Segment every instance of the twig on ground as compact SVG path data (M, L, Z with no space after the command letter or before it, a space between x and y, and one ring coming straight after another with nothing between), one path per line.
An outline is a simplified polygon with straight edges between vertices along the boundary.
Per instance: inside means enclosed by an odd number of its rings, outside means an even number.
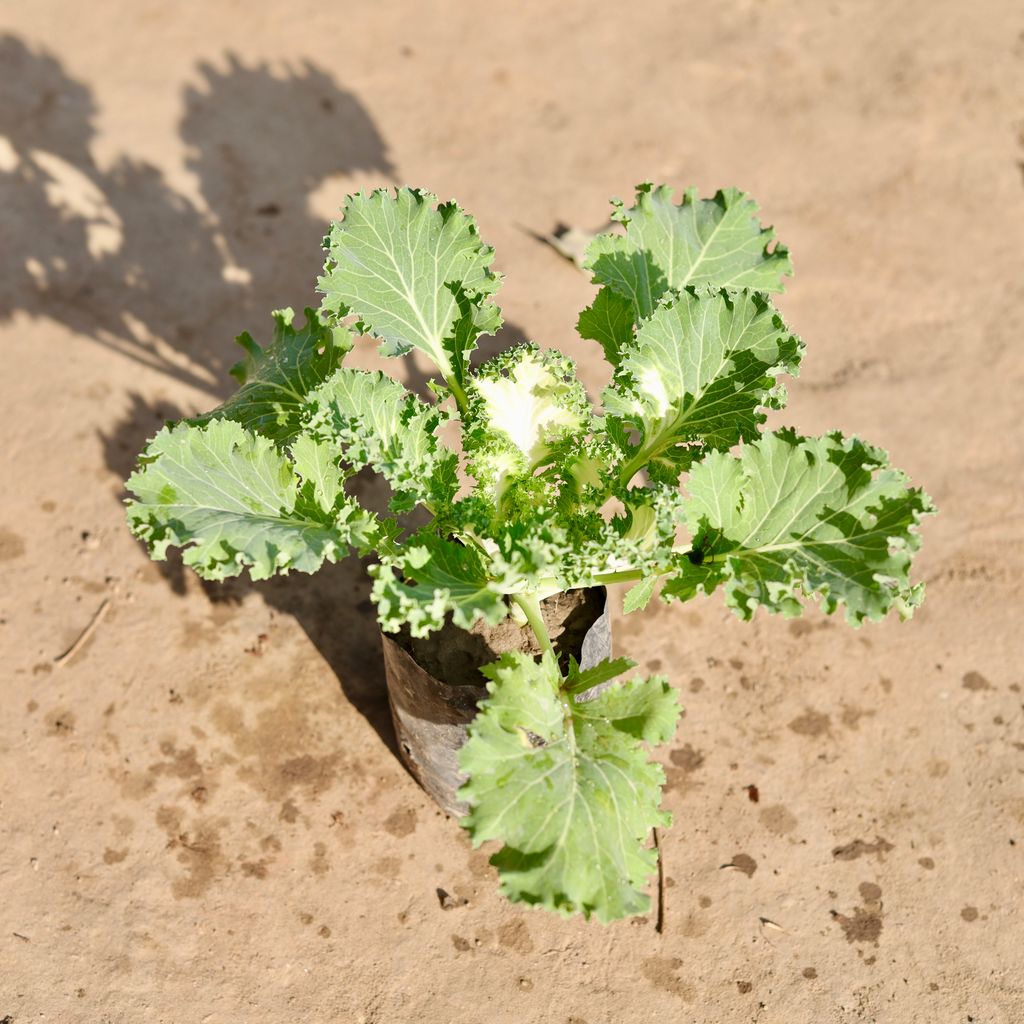
M662 935L664 924L664 868L658 829L653 827L653 840L655 849L657 853L658 877L657 909L655 927L657 933Z
M596 236L613 227L613 222L609 221L596 231L588 231L559 222L550 233L542 233L521 225L517 225L522 231L538 241L548 246L565 259L575 264L577 268L582 269L587 248Z
M91 619L82 632L69 648L61 654L54 658L54 665L59 666L67 665L81 649L99 626L108 611L110 604L110 597L103 600Z

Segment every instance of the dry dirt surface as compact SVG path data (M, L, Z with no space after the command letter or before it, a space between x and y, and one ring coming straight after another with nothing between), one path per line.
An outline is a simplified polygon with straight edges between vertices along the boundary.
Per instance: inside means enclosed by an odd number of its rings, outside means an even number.
M9 0L0 7L0 666L0 1021L11 1022L570 1024L709 1022L1015 1024L1024 1018L1024 736L1022 462L1023 21L1019 5L1001 0L563 4L189 2ZM203 586L176 563L152 565L124 527L122 481L140 447L164 420L207 408L229 390L236 332L266 337L271 308L310 303L324 225L349 190L412 183L461 200L497 249L508 340L527 336L577 355L590 388L602 385L597 349L574 338L575 316L594 292L585 276L534 237L561 222L594 229L605 220L608 199L647 179L750 190L795 256L797 273L781 305L810 348L785 419L812 433L839 426L881 444L938 503L917 568L929 597L914 621L853 629L819 616L738 623L715 597L615 621L616 645L679 686L688 711L664 759L675 826L664 835L665 929L644 918L603 927L503 903L487 858L419 792L394 755L375 623L360 563L262 585Z

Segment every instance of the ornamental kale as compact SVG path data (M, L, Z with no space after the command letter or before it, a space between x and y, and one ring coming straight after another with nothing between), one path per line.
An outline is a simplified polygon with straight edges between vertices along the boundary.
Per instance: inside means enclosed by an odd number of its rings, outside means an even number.
M619 229L592 239L584 263L600 289L577 323L581 337L600 343L612 375L598 406L591 403L568 356L530 344L514 347L474 368L469 360L479 337L500 328L492 252L460 207L413 188L351 195L327 237L321 306L296 327L291 309L274 312L274 333L265 349L243 333L238 393L211 413L167 427L150 441L129 484L129 525L159 560L173 544L206 580L314 570L349 553L375 554L373 595L382 629L426 637L450 618L459 628L516 616L535 631L543 656L509 653L484 669L488 692L460 755L467 827L475 844L494 839L505 844L494 859L508 898L608 920L648 909L644 887L657 861L648 833L670 819L659 809L663 774L643 746L670 740L680 708L663 678L616 680L635 664L624 658L562 673L546 631L539 602L560 591L629 581L625 612L644 608L658 587L664 601L682 601L720 588L734 613L748 620L759 606L790 617L815 598L855 626L894 611L907 618L922 600L924 587L907 578L920 520L933 506L877 448L837 433L807 439L788 429L765 432L766 411L786 404L783 376L796 376L804 349L770 301L792 269L787 252L756 219L757 207L744 193L727 189L704 201L688 190L677 205L669 188L641 185L632 208L614 203ZM420 350L437 369L428 403L385 374L346 367L343 362L359 335L377 339L384 357ZM380 474L392 489L388 515L371 513L345 491L346 480L366 466ZM458 451L442 442L439 431L451 422L462 429ZM419 508L429 525L413 529L405 514Z

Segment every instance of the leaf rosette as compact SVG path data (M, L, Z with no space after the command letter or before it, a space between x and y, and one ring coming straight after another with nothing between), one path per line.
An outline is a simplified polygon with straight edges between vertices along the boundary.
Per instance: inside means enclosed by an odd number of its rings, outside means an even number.
M536 633L540 660L512 651L483 669L489 691L460 755L471 840L504 844L493 859L509 899L606 921L648 909L645 887L657 863L650 832L670 820L661 807L662 772L647 749L671 738L680 709L663 678L622 680L627 659L560 669L539 602L563 590L625 583L624 611L640 611L658 594L669 603L721 591L727 606L747 620L760 608L790 617L815 600L829 613L842 609L851 625L915 611L924 591L910 576L922 518L935 510L880 449L834 432L816 438L765 428L767 414L786 405L785 377L796 377L805 347L772 304L792 263L745 193L726 189L709 198L641 184L632 206L614 203L615 229L592 239L584 261L600 290L578 319L578 334L601 345L609 371L598 405L591 401L570 358L533 344L515 346L473 368L470 358L481 336L501 326L492 252L465 211L416 188L351 195L327 235L321 306L297 325L291 308L274 312L272 338L264 346L243 333L238 392L209 413L164 428L149 443L127 485L129 526L158 560L172 547L205 579L311 572L350 553L374 554L372 596L382 630L426 637L450 622L464 630L516 616ZM387 358L417 353L436 373L423 399L387 373L345 366L345 356L368 337ZM391 491L386 511L362 507L352 477L376 472Z

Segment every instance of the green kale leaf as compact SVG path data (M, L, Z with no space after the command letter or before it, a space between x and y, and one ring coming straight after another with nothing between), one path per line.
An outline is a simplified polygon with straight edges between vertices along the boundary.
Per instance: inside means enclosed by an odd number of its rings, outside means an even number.
M305 309L306 323L300 329L293 326L294 310L287 308L273 312L274 326L272 342L263 350L246 331L236 339L247 355L229 371L242 385L227 401L212 411L191 421L201 426L214 419L231 419L246 429L266 436L281 446L289 444L301 430L307 395L334 372L353 345L352 333L342 325L322 321L320 314L309 308Z
M501 589L489 576L486 565L478 552L472 548L440 537L427 530L422 530L410 539L397 555L369 568L374 581L372 594L381 628L393 633L407 625L413 637L423 637L441 628L447 614L451 614L455 625L468 630L479 618L493 625L508 617L508 608Z
M608 417L620 421L622 437L627 428L635 428L641 437L636 445L627 444L619 480L625 485L637 470L646 467L654 479L676 485L681 471L706 449L726 450L741 440L754 440L765 417L761 409L782 407L786 392L776 379L782 374L797 375L804 344L789 330L763 293L690 288L664 299L625 346L613 381L601 396Z
M436 515L453 501L458 487L456 454L442 445L435 433L449 420L449 414L435 406L425 404L398 382L378 371L373 372L343 367L307 397L308 429L312 436L331 444L353 471L369 465L388 481L394 492L390 507L395 513L407 512L419 501Z
M499 870L503 892L513 901L536 904L568 914L578 912L605 921L647 911L650 901L643 888L656 866L656 851L646 845L651 828L669 824L669 815L659 809L664 775L660 766L649 761L643 746L671 739L679 711L676 694L662 678L642 679L610 686L584 701L560 690L561 678L553 656L547 653L539 664L525 654L509 653L482 671L489 677L489 696L469 730L469 739L460 752L460 767L470 778L459 792L470 808L463 822L476 846L494 838L506 844L491 860ZM592 676L606 682L608 673L596 672Z
M717 288L750 288L762 291L783 291L781 277L793 273L787 249L779 244L771 248L773 229L761 227L756 216L759 207L744 193L735 189L720 190L711 200L698 200L695 189L686 190L679 205L672 204L673 189L646 183L637 187L635 206L627 210L621 201L613 201L613 218L625 225L625 234L608 233L596 236L587 251L584 266L593 271L595 283L608 286L632 303L637 320L650 315L666 292L702 283Z
M685 509L694 544L663 588L664 598L686 600L699 591L707 593L724 584L726 602L741 618L749 619L759 605L788 616L801 614L801 599L820 597L828 614L843 606L850 624L880 619L892 609L908 618L923 599L923 584L911 585L908 575L912 556L921 543L917 530L921 517L934 511L927 494L910 487L904 474L889 467L885 452L837 433L807 439L783 429L742 447L738 455L714 452L691 468Z
M425 353L448 382L464 383L468 357L481 333L493 333L501 325L500 309L489 300L500 286L500 278L489 270L494 251L481 241L474 221L453 202L434 206L437 197L419 189L399 188L393 197L384 189L350 196L325 241L328 257L318 287L324 296L323 309L341 318L354 313L357 330L381 339L381 355L397 357L415 348Z
M155 559L163 560L170 545L183 548L183 561L206 579L219 580L240 574L247 567L255 580L294 569L309 573L347 554L350 545L367 552L389 533L376 519L341 491L341 477L333 475L326 460L305 441L300 444L294 461L268 438L248 431L232 420L222 419L202 427L185 423L163 429L148 445L137 470L127 481L127 489L136 497L128 502L128 520L134 534L144 541Z

